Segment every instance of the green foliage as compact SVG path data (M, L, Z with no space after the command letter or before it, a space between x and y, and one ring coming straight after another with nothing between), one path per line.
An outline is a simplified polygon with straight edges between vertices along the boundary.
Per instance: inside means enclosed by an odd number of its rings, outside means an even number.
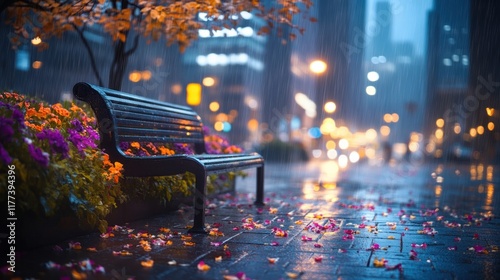
M304 162L310 160L305 149L301 143L289 142L284 142L275 140L267 143L262 144L257 150L265 159L266 161L275 162L290 162L297 161Z

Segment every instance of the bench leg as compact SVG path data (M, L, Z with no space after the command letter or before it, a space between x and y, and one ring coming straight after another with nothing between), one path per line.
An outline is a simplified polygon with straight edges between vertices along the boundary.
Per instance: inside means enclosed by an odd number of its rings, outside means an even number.
M207 180L206 172L201 173L195 174L196 178L194 198L194 222L193 227L188 230L188 233L200 233L207 234L207 231L205 229L205 201L206 197L205 192L205 188Z
M253 203L257 206L263 206L265 205L263 199L264 201L264 166L262 166L257 168L257 173L256 192L256 201Z

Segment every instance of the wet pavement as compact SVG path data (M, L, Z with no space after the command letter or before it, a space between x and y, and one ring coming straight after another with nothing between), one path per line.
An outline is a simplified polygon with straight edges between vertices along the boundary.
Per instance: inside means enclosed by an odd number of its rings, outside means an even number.
M388 278L411 279L500 279L500 221L500 166L484 164L449 164L429 163L420 165L403 163L389 165L361 163L345 169L339 168L334 162L315 161L305 164L267 164L266 169L266 208L253 207L255 174L250 172L248 177L237 181L236 194L219 196L208 201L207 220L211 235L186 235L193 209L188 206L160 216L115 226L109 236L100 236L97 232L30 251L17 252L16 275L6 274L5 269L2 276L38 279L280 279L367 279Z

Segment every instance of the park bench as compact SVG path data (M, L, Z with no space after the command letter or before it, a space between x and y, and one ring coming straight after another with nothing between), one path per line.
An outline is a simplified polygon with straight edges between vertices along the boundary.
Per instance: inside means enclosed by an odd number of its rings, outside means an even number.
M263 201L264 183L264 160L258 153L216 154L206 154L202 121L198 114L189 107L172 104L85 83L77 83L73 88L73 93L77 99L89 103L96 116L100 137L100 147L108 154L111 161L117 161L123 164L123 176L136 177L165 176L182 174L189 172L195 175L194 206L194 218L193 227L189 229L189 233L205 233L205 204L207 176L211 174L217 174L251 168L257 168L256 182L256 197L255 204L260 206L264 205ZM195 154L178 154L166 156L128 156L120 148L120 142L182 143L188 143L193 145Z

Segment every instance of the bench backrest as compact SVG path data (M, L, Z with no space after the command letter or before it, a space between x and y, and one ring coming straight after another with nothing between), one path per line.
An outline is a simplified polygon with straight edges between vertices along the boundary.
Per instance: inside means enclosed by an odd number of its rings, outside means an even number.
M205 148L202 122L198 114L189 107L154 100L85 83L78 83L73 87L73 92L76 98L90 104L97 118L100 135L100 146L112 157L125 155L120 149L118 145L122 142L182 143L193 143L196 153L206 153Z

